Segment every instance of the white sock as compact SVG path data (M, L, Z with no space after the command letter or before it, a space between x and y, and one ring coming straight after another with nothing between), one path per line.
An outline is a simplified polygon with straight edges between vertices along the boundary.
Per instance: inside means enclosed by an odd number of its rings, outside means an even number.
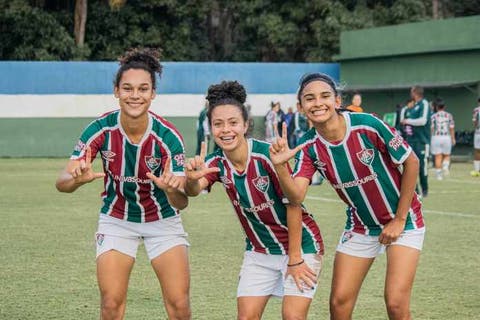
M476 171L480 171L480 160L474 160L474 170Z
M449 169L450 161L448 160L444 161L443 160L442 167L444 171L448 171Z

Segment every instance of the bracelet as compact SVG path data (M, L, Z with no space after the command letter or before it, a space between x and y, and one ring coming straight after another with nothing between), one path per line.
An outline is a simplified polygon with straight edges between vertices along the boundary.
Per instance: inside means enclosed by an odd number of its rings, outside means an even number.
M304 259L303 258L300 262L292 264L287 264L287 267L291 267L298 266L304 263Z

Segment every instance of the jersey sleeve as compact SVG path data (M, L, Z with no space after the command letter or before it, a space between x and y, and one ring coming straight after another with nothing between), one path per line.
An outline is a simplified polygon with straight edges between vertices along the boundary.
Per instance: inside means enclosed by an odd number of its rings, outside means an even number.
M310 181L316 170L314 163L310 155L309 150L312 147L309 145L307 145L299 151L295 156L295 164L292 176L294 178L298 177L302 177L306 178Z
M220 181L220 173L218 172L214 172L206 175L205 178L208 182L208 189L209 191L211 187L216 181ZM219 167L218 166L218 158L213 154L211 154L206 157L205 161L205 165L209 168Z
M177 176L185 176L184 170L185 160L185 149L184 145L183 140L179 133L172 131L165 138L164 142L168 146L169 150L168 154L164 155L162 158L162 167L165 163L166 157L170 156L171 164L170 163L171 169L170 167L172 173Z
M411 147L407 143L402 137L396 130L390 127L382 121L375 118L374 123L375 128L378 134L378 145L381 152L388 154L394 163L399 164L403 163L405 161L412 151Z
M71 160L80 160L85 159L86 155L86 150L89 146L91 150L92 162L95 158L100 149L103 143L104 139L102 128L98 121L94 120L84 129L73 149L73 151L70 157Z

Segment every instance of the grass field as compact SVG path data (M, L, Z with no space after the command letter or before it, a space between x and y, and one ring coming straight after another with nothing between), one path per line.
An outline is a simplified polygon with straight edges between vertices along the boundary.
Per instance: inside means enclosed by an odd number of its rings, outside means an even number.
M55 190L54 181L67 160L51 159L0 159L0 252L2 261L0 265L0 319L98 319L99 297L95 275L95 255L94 238L100 201L101 182L97 181L78 190L73 194L60 194ZM415 319L480 319L480 253L478 241L480 218L480 178L469 177L471 164L455 163L449 178L441 182L430 178L431 192L424 202L427 233L413 292L412 312ZM244 248L243 233L221 186L216 186L211 194L192 198L188 209L183 212L184 225L189 234L191 271L191 296L193 319L236 319L236 284ZM326 246L326 263L322 272L319 290L312 304L309 319L328 319L328 304L334 249L344 224L344 205L338 201L329 185L310 187L306 205L314 215L322 230ZM130 283L126 319L166 319L159 286L142 247L139 252ZM355 319L386 319L383 297L383 282L385 270L385 255L377 259L365 281L354 314ZM280 300L271 299L263 319L280 319Z

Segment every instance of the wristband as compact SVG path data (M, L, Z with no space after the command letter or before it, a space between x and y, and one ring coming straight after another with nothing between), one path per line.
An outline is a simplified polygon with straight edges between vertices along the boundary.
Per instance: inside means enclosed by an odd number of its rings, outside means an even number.
M298 266L304 263L304 259L303 258L300 262L292 264L287 264L287 267L291 267Z

